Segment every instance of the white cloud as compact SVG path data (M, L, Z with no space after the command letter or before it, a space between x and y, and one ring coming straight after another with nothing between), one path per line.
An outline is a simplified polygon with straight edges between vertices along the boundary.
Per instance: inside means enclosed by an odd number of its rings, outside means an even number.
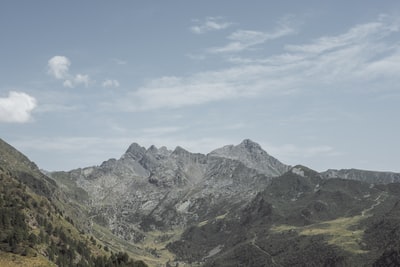
M118 80L106 79L108 80L103 81L102 86L106 88L117 88L121 85L120 84Z
M219 17L207 17L204 21L194 20L194 21L197 25L191 27L190 29L193 33L198 34L202 34L211 31L216 31L225 29L231 26L234 23L223 21L223 18Z
M69 68L71 64L70 60L66 57L62 56L53 56L48 62L48 73L55 77L57 79L64 79L69 77Z
M73 88L81 84L85 86L86 87L88 87L91 82L92 82L89 77L88 75L77 74L75 77L71 77L71 78L64 81L63 84L64 87Z
M78 74L75 77L74 82L75 80L75 84L82 84L86 86L84 87L88 87L90 82L91 82L91 81L88 75Z
M23 92L10 91L8 97L4 98L0 98L0 122L12 122L21 123L28 122L31 118L31 112L37 107L37 102L35 98Z
M71 61L67 57L63 56L53 56L48 62L48 73L55 78L60 80L64 80L63 85L64 87L73 88L76 86L83 84L86 88L92 82L89 75L83 74L76 74L75 76L70 74L69 69L71 65Z
M63 85L64 87L73 88L74 86L73 82L70 80L65 80L63 83Z

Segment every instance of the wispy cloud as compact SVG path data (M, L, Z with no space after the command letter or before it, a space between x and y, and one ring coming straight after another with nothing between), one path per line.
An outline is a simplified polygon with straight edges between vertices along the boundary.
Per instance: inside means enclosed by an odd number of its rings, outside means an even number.
M128 62L124 60L117 58L113 58L112 61L118 65L124 65L128 64Z
M327 90L331 88L344 90L369 87L373 85L371 81L383 78L388 82L379 84L381 90L393 90L395 81L400 82L398 74L400 70L400 45L389 39L399 30L400 22L390 17L381 16L376 21L355 26L342 34L334 36L325 36L305 44L287 45L283 53L257 59L238 57L232 57L233 66L224 69L202 72L184 77L168 76L152 80L123 98L118 100L118 104L123 110L137 111L164 108L177 108L241 97L258 97L262 95L281 95L298 93L307 90ZM248 43L255 44L259 38L264 39L263 34L255 32L241 32L231 37L236 40L249 40ZM276 34L271 36L280 36Z
M400 26L399 21L395 20L391 17L382 15L376 21L355 26L345 33L335 36L327 36L316 39L311 44L295 45L286 45L286 50L293 52L297 52L311 54L319 54L342 49L349 46L361 44L365 42L371 43L372 42L381 40L394 32L398 32Z
M229 35L227 38L230 42L226 45L222 47L217 47L207 50L211 53L232 53L239 52L245 50L251 49L256 46L264 43L268 41L277 39L289 35L295 34L296 30L292 26L289 17L285 17L279 21L277 27L273 31L269 32L249 30L238 30Z
M203 20L194 20L195 25L191 27L190 28L191 31L196 34L202 34L211 31L216 31L225 29L231 26L234 23L223 21L225 20L221 17L208 17Z
M114 79L108 79L104 81L103 80L102 86L106 88L118 88L120 85L119 81Z
M84 85L86 88L92 82L88 74L78 74L74 75L70 74L69 69L71 65L71 61L67 57L63 56L53 56L48 62L48 73L55 78L63 81L63 87L73 88L80 85Z
M199 61L203 60L207 59L206 58L205 54L201 53L196 54L192 53L189 53L185 55L190 59Z
M81 108L80 106L63 104L44 103L43 103L35 109L35 113L44 113L53 112L51 113L60 112L72 112L77 111Z
M227 53L238 52L252 48L257 45L262 44L268 41L280 38L295 33L294 29L288 27L284 27L276 30L276 31L270 33L266 32L247 30L239 30L231 34L228 38L231 42L226 45L226 46L214 48L209 49L209 52L214 53Z
M23 123L28 122L31 118L31 114L33 110L37 107L37 102L35 98L23 92L10 91L8 97L0 98L0 122L8 122Z
M136 91L129 93L127 97L120 99L118 105L124 109L130 111L136 111L163 108L177 108L185 106L190 106L233 97L243 94L249 94L245 91L240 92L240 84L234 84L230 87L228 79L218 76L229 75L231 74L209 72L211 73L201 73L188 78L172 77L170 76L157 79L150 82Z

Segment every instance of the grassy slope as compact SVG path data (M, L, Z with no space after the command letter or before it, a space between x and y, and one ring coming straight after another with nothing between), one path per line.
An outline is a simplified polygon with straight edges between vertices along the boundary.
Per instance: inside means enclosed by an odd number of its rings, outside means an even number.
M4 243L0 247L0 266L53 266L56 260L65 248L69 251L74 250L76 254L73 265L77 263L83 256L76 251L78 243L82 243L80 247L88 252L90 261L95 257L103 257L110 258L111 252L104 249L104 243L90 235L84 235L65 214L81 213L83 211L73 211L77 208L66 202L56 183L41 172L34 163L21 153L0 139L0 207L12 214L20 214L18 218L24 217L22 232L25 238L32 234L39 241L31 242L25 239L21 241L17 240L15 245ZM2 234L3 242L11 238L16 228L8 224L0 224ZM53 249L56 254L54 259L49 260L49 249ZM40 231L45 234L47 240L40 240L39 235ZM48 231L49 224L53 230ZM121 250L114 250L115 254Z
M382 192L375 200L374 204L370 207L362 211L360 215L349 217L341 217L336 219L304 226L303 227L287 225L274 225L270 230L275 233L281 233L285 231L294 231L301 235L308 236L323 235L327 236L328 244L336 246L351 253L358 254L366 253L369 252L362 247L362 240L365 228L359 228L361 221L372 216L371 211L380 204L381 204L388 195Z
M58 266L55 263L51 262L45 257L41 255L34 257L21 256L13 253L0 252L0 266L5 267L13 267L17 266L22 267L54 267Z

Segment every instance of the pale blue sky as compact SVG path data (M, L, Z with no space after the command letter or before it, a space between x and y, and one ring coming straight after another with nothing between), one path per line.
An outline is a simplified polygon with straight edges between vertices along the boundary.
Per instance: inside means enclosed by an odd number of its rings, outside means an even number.
M97 1L6 1L0 1L0 137L25 153L42 168L49 170L65 170L99 164L108 158L120 156L133 141L147 147L153 144L173 148L179 145L193 152L209 153L212 149L228 144L237 144L247 137L259 143L267 152L289 165L303 164L320 171L330 168L358 168L376 170L399 171L400 59L400 1Z

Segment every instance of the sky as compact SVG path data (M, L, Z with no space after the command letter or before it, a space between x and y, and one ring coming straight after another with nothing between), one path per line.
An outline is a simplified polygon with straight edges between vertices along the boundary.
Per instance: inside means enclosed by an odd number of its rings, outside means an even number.
M302 164L318 171L347 168L400 172L400 85L400 2L396 0L324 1L256 1L177 1L95 1L5 0L0 2L0 137L24 153L41 168L48 170L66 170L100 164L110 158L119 158L133 141L147 148L153 144L171 149L180 146L192 152L206 153L228 144L237 144L248 138L260 144L269 154L290 165Z

